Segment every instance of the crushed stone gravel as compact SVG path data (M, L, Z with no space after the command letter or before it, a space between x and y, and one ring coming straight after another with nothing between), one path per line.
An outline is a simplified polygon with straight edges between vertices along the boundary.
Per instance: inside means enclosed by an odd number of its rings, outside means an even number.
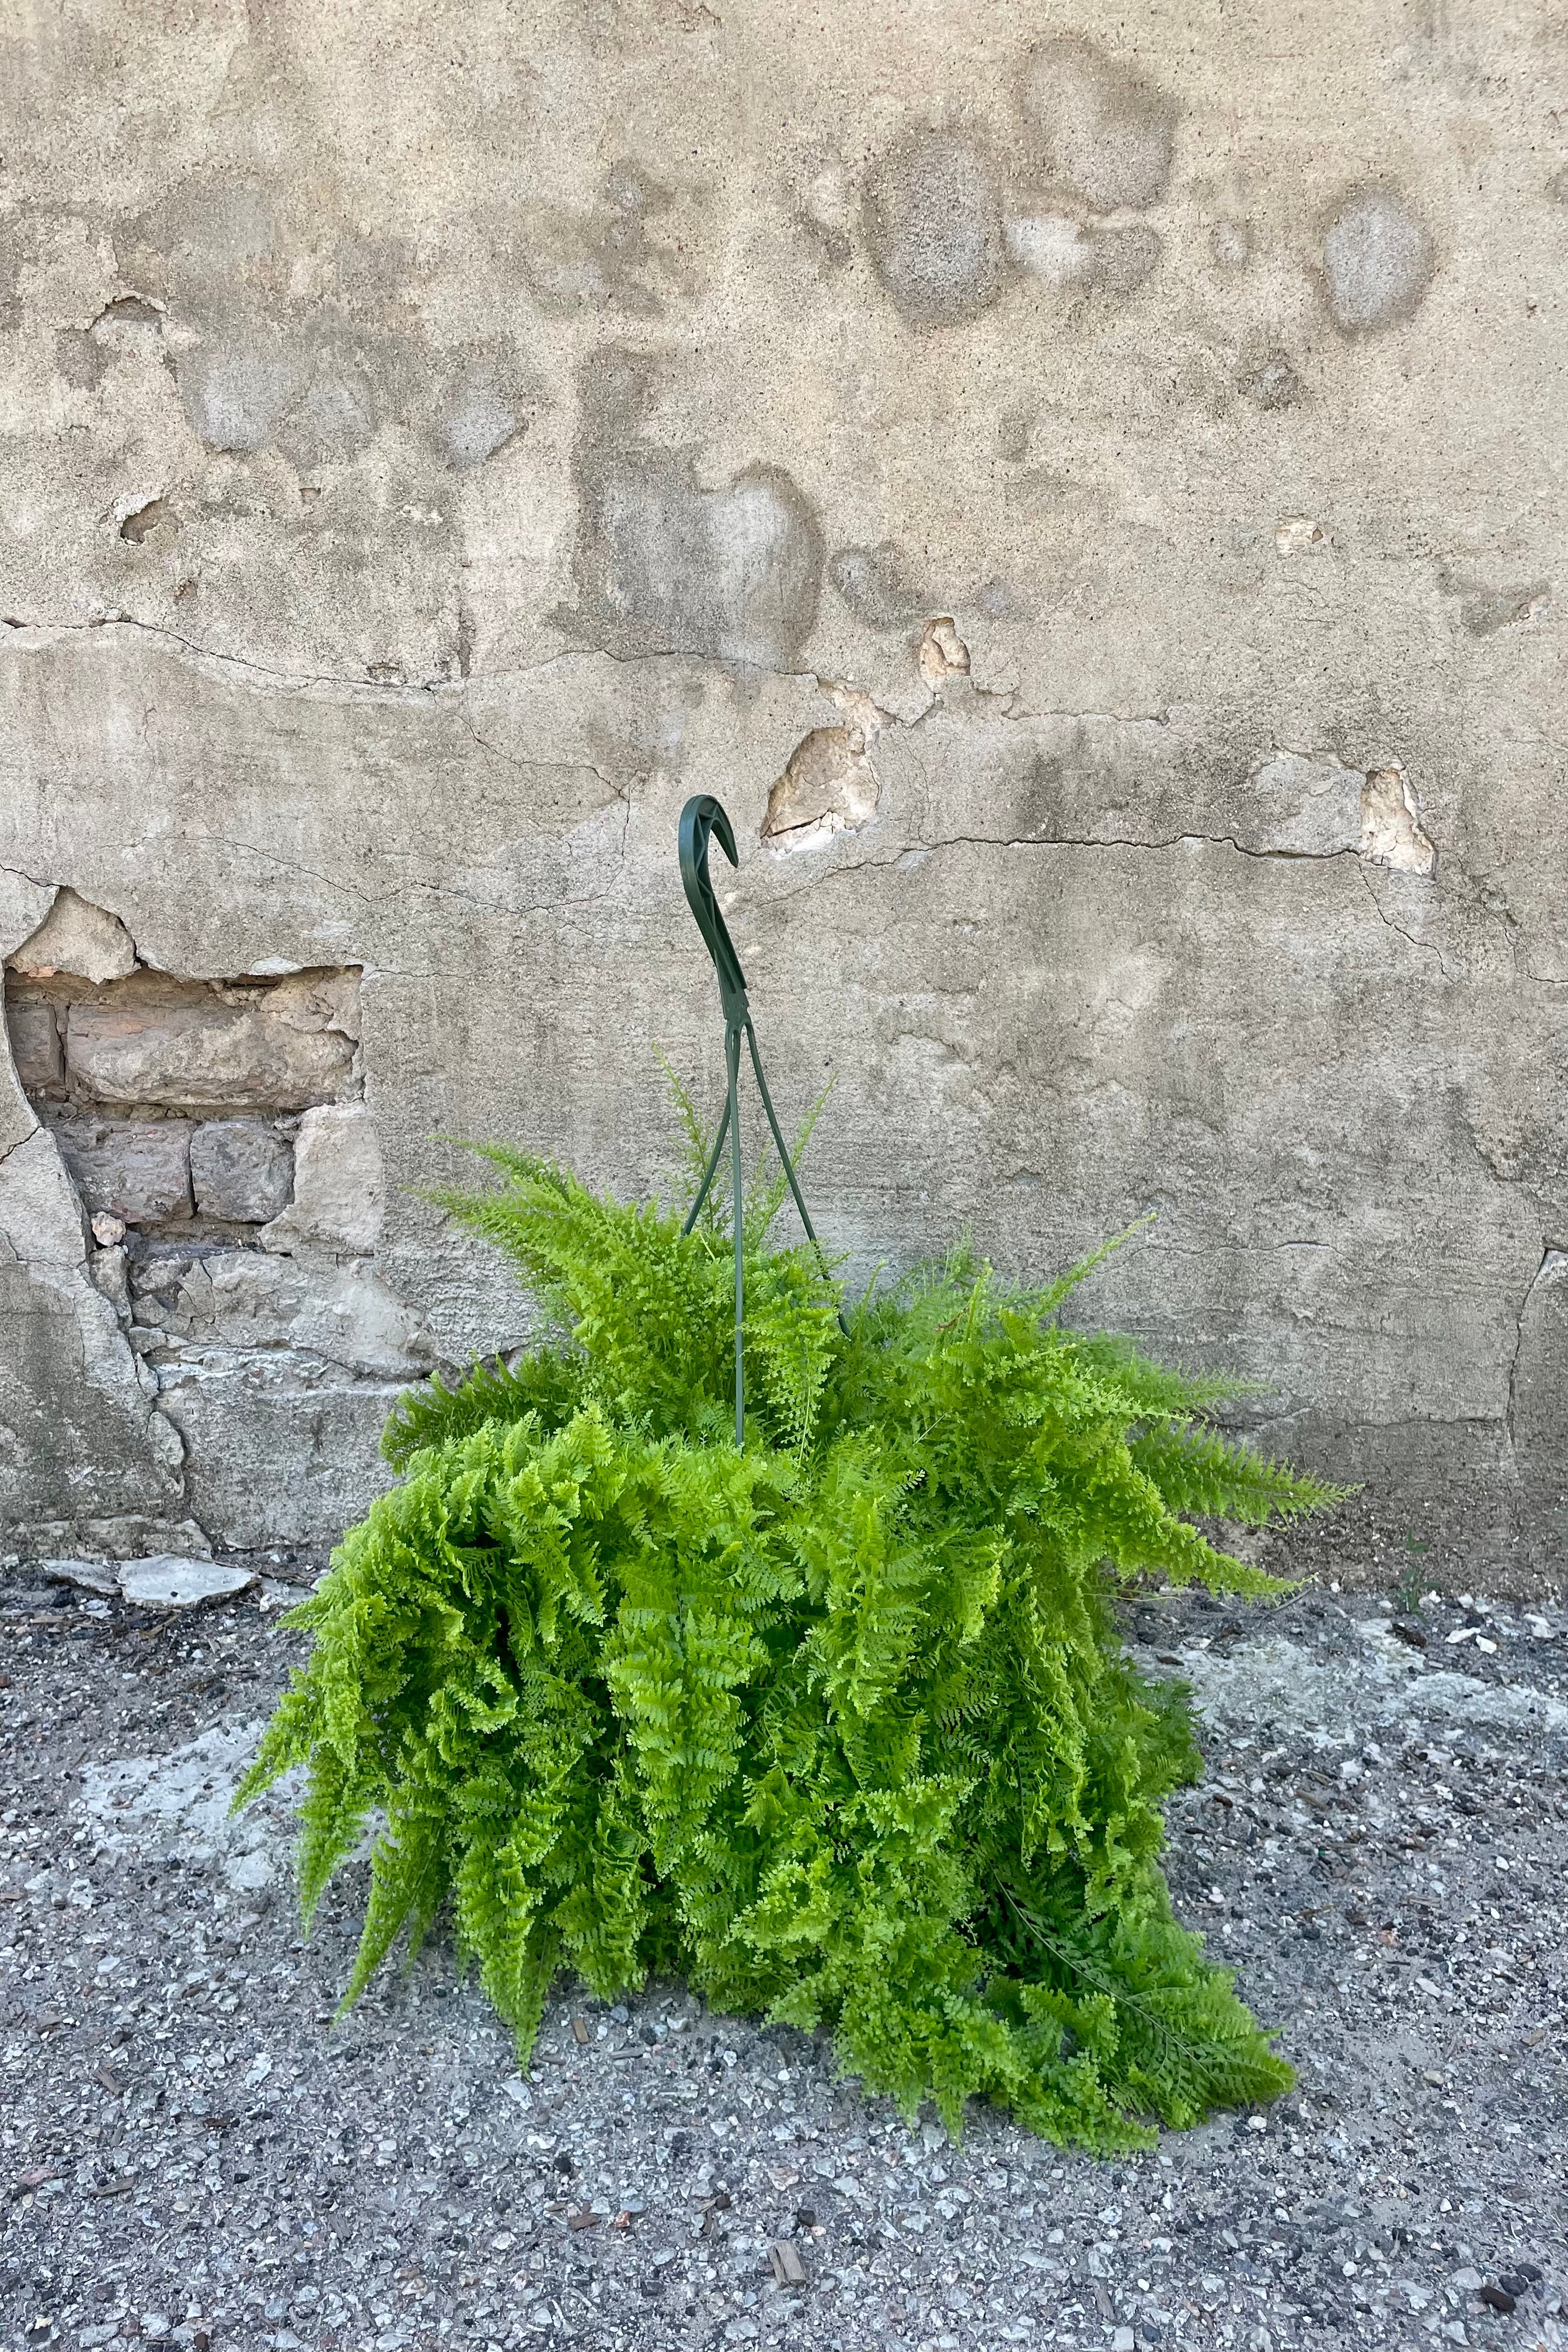
M809 2352L991 2352L1003 2345L1438 2352L1448 2344L1568 2352L1568 2041L1563 1915L1568 1838L1568 1617L1556 1606L1306 1592L1270 1611L1151 1591L1126 1610L1127 1641L1147 1671L1187 1679L1202 1709L1207 1777L1170 1806L1168 1868L1179 1916L1205 1932L1300 2071L1297 2092L1269 2110L1224 2116L1140 2158L1102 2165L1029 2138L996 2111L977 2111L961 2147L837 2081L822 2041L710 2012L675 1984L607 2008L561 1987L527 2072L441 1937L334 2024L361 1911L363 1861L331 1892L308 1945L295 1926L287 1788L233 1822L226 1803L301 1641L277 1622L278 1581L176 1618L13 1564L0 1580L0 2350L141 2341L212 2352L405 2352L559 2345L622 2352L758 2343Z

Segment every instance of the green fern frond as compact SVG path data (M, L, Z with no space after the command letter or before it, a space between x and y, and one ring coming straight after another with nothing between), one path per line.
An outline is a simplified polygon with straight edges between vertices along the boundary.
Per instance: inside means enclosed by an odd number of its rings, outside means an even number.
M382 1435L381 1453L395 1470L405 1469L415 1452L470 1433L489 1423L510 1423L531 1412L539 1414L547 1426L559 1426L582 1402L584 1388L580 1364L556 1349L543 1349L521 1356L510 1365L503 1360L475 1364L457 1385L449 1388L437 1371L425 1385L400 1395Z

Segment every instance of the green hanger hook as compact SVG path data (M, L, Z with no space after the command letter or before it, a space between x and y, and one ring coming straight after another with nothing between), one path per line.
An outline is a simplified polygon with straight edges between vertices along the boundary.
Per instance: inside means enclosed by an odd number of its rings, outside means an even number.
M710 840L715 836L732 865L739 865L734 833L726 811L714 796L703 793L687 801L679 825L679 860L685 894L716 970L726 1031L726 1102L719 1131L696 1198L681 1231L689 1234L711 1188L727 1136L731 1143L734 1268L736 1447L743 1445L743 1200L738 1098L741 1037L744 1034L764 1111L804 1229L826 1275L827 1268L783 1138L763 1070L751 1016L744 972L719 907L708 868Z

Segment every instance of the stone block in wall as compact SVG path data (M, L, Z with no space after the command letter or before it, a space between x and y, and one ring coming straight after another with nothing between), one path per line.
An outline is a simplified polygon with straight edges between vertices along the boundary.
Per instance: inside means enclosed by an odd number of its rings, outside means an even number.
M433 1369L433 1351L419 1311L397 1296L363 1262L343 1265L319 1257L302 1261L236 1246L155 1255L135 1268L135 1314L142 1328L166 1335L161 1344L181 1357L226 1349L236 1352L288 1351L300 1361L318 1357L358 1374L416 1379Z
M88 1117L66 1117L54 1123L53 1131L62 1155L89 1214L104 1211L132 1225L191 1215L190 1151L191 1128L182 1120L121 1120Z
M144 1512L160 1517L183 1507L181 1443L142 1385L113 1307L87 1277L88 1242L80 1202L65 1171L54 1139L41 1128L18 1142L0 1160L0 1549L15 1549L38 1523L73 1520L88 1507L105 1513Z
M90 1002L73 1003L68 1009L65 1054L70 1086L108 1104L192 1109L241 1106L288 1111L332 1101L343 1092L353 1074L353 1042L342 1029L326 1025L326 1014L297 983L305 974L273 989L250 990L210 984L196 988L155 975L138 975Z
M268 1250L289 1251L300 1243L355 1254L370 1253L379 1236L384 1210L384 1181L379 1144L369 1108L361 1103L310 1109L300 1118L294 1149L294 1198L291 1206L265 1229L263 1239Z
M99 984L129 976L136 965L135 947L128 931L115 916L79 897L69 887L59 890L45 920L9 959L13 968L29 976L47 978L62 972Z
M248 1548L282 1543L314 1545L334 1542L392 1480L378 1454L378 1437L400 1390L396 1382L362 1381L322 1361L216 1350L206 1357L163 1370L160 1405L184 1440L185 1483L190 1507L214 1543Z
M197 1212L202 1215L229 1221L262 1223L277 1217L289 1202L293 1186L293 1152L289 1136L263 1121L237 1119L205 1122L194 1129L190 1152L192 1184Z
M360 972L355 967L305 970L287 976L268 991L265 1003L268 1017L306 1033L331 1030L357 1042L360 1035Z
M89 1277L101 1295L108 1299L122 1324L129 1324L131 1313L127 1253L122 1244L92 1249L86 1263Z
M211 1244L190 1236L178 1239L158 1238L128 1251L127 1270L133 1337L150 1331L173 1330L181 1313L181 1293L191 1274L211 1252Z
M6 987L5 1021L13 1059L20 1083L27 1095L35 1099L58 1097L64 1090L63 1046L55 1006L46 996L23 994L13 987Z

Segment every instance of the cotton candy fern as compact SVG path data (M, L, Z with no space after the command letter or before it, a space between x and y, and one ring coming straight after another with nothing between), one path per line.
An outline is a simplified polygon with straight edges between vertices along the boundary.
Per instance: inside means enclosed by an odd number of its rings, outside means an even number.
M569 1971L608 1998L660 1971L682 1974L714 2005L831 2032L842 2066L912 2116L928 2099L954 2132L971 2096L996 2100L1034 2130L1104 2153L1148 2144L1152 2127L1282 2093L1292 2075L1194 1936L1174 1923L1159 1864L1162 1799L1199 1767L1180 1693L1142 1684L1121 1656L1110 1613L1118 1580L1145 1574L1250 1595L1279 1590L1252 1566L1213 1547L1186 1514L1265 1523L1330 1500L1330 1491L1225 1439L1205 1416L1220 1390L1063 1327L1058 1311L1095 1259L1041 1291L1008 1289L967 1254L852 1303L815 1250L769 1245L773 1194L745 1221L746 1446L733 1444L732 1255L721 1215L688 1234L657 1204L621 1205L529 1153L492 1146L493 1190L445 1196L448 1213L507 1252L563 1335L513 1364L410 1392L384 1440L401 1479L342 1542L323 1586L292 1615L314 1646L273 1719L241 1802L297 1764L309 1768L300 1869L306 1919L374 1810L383 1814L351 2001L404 1935L415 1946L443 1910L525 2058L552 1981Z

